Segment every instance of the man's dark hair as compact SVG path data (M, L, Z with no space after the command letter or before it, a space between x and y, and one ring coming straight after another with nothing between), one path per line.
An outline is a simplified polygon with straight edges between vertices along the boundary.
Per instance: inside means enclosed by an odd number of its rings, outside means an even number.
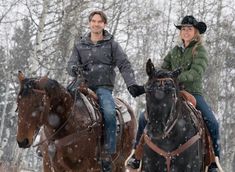
M98 15L100 15L104 23L107 24L107 18L106 14L102 11L92 11L94 12L90 13L89 18L89 23L91 21L93 16L97 14Z

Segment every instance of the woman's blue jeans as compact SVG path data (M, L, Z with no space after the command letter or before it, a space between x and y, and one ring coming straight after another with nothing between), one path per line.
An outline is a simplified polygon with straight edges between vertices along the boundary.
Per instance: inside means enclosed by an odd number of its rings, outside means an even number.
M196 109L200 110L202 114L203 119L210 133L213 143L213 144L215 155L216 156L220 157L220 151L219 132L219 125L211 109L206 102L203 96L202 96L198 94L193 94L193 95L196 99L197 102ZM136 141L134 147L135 149L138 144L141 136L143 132L146 125L146 121L144 116L144 112L142 112L139 117L138 129L136 137Z
M196 99L197 103L196 105L196 109L200 110L202 114L202 116L207 127L211 136L213 143L213 145L215 153L216 156L220 157L220 145L219 138L220 140L219 133L219 125L211 109L206 102L203 96L202 96L198 94L193 94L193 95Z
M116 151L116 116L115 103L112 94L112 90L111 90L107 88L100 87L95 90L95 91L98 97L100 108L101 111L103 115L104 126L105 132L104 145L105 143L104 149L105 147L105 153L110 154L114 154Z
M134 149L136 149L136 147L139 143L141 137L144 131L145 127L147 123L147 120L145 118L145 114L144 116L145 111L144 111L140 113L138 123L138 131L137 129L136 139L134 145Z

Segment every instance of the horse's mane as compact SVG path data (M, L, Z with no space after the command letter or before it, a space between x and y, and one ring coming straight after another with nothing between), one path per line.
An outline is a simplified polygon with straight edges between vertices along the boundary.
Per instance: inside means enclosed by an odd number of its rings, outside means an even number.
M48 95L56 94L57 93L63 89L64 89L56 80L47 78L47 80L40 83L39 78L25 78L23 81L23 85L19 93L20 96L25 96L29 95L30 91L30 90L35 89L44 90L46 91Z
M63 88L57 81L52 79L48 79L47 81L43 86L43 87L49 96L55 95L59 95L62 90L64 90L64 86Z

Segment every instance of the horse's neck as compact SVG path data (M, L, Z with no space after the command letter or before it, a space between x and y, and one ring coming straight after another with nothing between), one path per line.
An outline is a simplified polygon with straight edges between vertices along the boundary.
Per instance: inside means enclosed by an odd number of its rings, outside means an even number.
M148 109L148 113L151 114L148 116L154 116L155 119L156 117L160 120L162 119L171 112L174 105L174 102L172 101L166 100L162 100L164 101L160 101L157 103L151 103L153 102L147 103L150 105L147 105Z
M69 93L66 90L62 89L61 89L59 93L55 90L55 94L50 94L49 99L50 104L49 109L49 114L45 116L45 123L47 124L47 128L54 129L59 127L64 124L66 120L67 121L70 115L71 108L73 104L73 100ZM56 124L56 120L58 121ZM53 122L54 119L54 124Z

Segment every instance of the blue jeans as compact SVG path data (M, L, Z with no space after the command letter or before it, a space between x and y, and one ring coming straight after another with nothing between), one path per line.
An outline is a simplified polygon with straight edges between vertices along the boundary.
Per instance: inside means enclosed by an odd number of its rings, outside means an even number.
M197 103L196 108L201 111L203 119L210 133L213 143L214 151L216 156L220 157L220 152L219 133L219 125L211 109L206 102L203 96L197 94L193 94L193 95L196 99ZM147 120L146 122L144 115L144 112L142 112L139 117L139 122L137 134L135 143L134 148L138 145L140 138L143 132L146 125Z
M219 134L219 125L211 109L206 102L203 96L202 96L198 94L193 94L193 95L196 99L197 103L196 105L196 109L200 110L202 114L202 116L207 127L211 136L213 144L214 150L216 156L220 157L220 151Z
M99 100L100 110L102 113L104 122L105 134L104 145L105 143L104 149L105 147L105 153L110 154L114 154L116 151L116 113L114 100L112 94L112 90L106 88L100 87L98 87L95 91L97 95Z
M134 148L135 150L137 145L138 145L143 132L144 132L145 127L147 123L147 122L144 115L145 111L144 111L142 112L141 112L139 116L138 127L137 133L134 146Z

